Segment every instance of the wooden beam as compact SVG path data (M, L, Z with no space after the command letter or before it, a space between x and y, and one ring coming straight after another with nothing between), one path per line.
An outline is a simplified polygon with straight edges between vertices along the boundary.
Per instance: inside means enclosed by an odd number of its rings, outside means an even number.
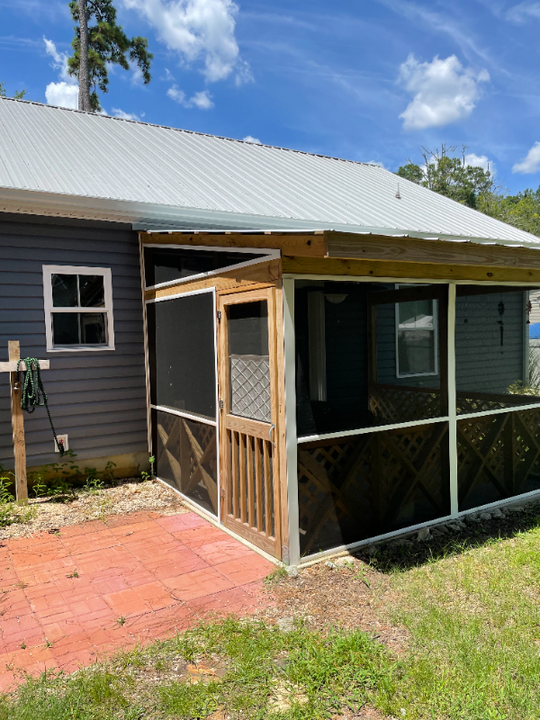
M11 362L0 362L0 372L10 372L12 373L17 371L17 361ZM39 360L39 366L41 370L46 370L50 369L50 360ZM26 366L24 361L20 363L19 370L22 371L26 371Z
M540 269L540 249L532 249L524 247L512 247L500 245L491 245L469 242L459 242L364 235L327 231L328 257L339 258L384 260L394 262L398 261L440 264L485 266Z
M166 244L188 246L200 246L236 248L258 248L279 249L290 255L310 257L324 257L326 253L326 240L324 231L317 231L310 233L284 233L278 232L254 234L248 233L184 233L180 232L170 233L139 233L142 244Z
M492 283L501 282L540 283L540 270L502 267L484 266L443 265L414 262L398 262L378 260L334 259L325 259L294 257L283 257L282 262L282 273L305 275L331 275L369 278L374 277L383 277L429 281L430 280L442 280L483 281Z
M12 371L10 375L11 397L11 410L14 452L15 492L17 501L27 502L28 494L26 464L26 454L23 411L21 407L21 395L22 389L19 380L19 373ZM10 363L16 367L17 362L20 358L20 345L19 341L8 341L8 354Z
M197 280L182 282L168 287L155 290L146 290L145 295L145 300L168 297L177 294L215 287L218 291L233 292L237 290L252 290L273 287L281 276L281 260L277 259L268 262L255 265Z

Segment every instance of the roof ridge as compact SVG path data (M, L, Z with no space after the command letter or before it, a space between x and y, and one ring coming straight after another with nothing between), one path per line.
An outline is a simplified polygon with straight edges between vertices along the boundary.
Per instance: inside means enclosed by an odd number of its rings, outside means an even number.
M250 141L191 130L165 125L161 125L128 118L117 117L106 114L95 113L78 109L52 105L35 101L5 97L0 97L0 101L5 101L30 105L49 109L75 113L92 116L92 117L159 128L172 131L247 145L267 148L325 159L382 169L386 169L375 163L366 162L317 153L311 153L307 151L262 143L254 143Z

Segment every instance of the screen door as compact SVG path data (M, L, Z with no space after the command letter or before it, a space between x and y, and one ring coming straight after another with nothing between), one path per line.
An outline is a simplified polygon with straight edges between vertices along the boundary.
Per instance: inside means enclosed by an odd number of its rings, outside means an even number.
M280 547L279 538L278 469L276 419L277 414L275 369L275 322L274 289L220 296L219 305L219 343L221 447L222 519L225 525L271 554L279 557Z

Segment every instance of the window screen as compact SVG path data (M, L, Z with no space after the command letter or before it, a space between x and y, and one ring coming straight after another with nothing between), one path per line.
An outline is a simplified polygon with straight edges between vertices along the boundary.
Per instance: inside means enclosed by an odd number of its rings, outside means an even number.
M146 286L148 287L177 280L194 275L211 272L222 268L260 258L261 254L254 254L230 251L212 251L184 249L175 249L144 247L144 253Z
M152 404L184 411L212 419L216 418L216 384L214 328L214 301L212 292L148 304L147 309Z

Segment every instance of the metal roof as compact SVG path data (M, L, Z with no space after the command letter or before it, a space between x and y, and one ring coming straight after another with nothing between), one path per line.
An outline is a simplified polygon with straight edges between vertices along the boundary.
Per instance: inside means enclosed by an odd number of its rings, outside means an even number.
M0 210L125 220L141 227L291 229L301 228L342 230L352 232L540 246L540 239L400 178L379 166L284 149L22 101L2 98L0 102Z

